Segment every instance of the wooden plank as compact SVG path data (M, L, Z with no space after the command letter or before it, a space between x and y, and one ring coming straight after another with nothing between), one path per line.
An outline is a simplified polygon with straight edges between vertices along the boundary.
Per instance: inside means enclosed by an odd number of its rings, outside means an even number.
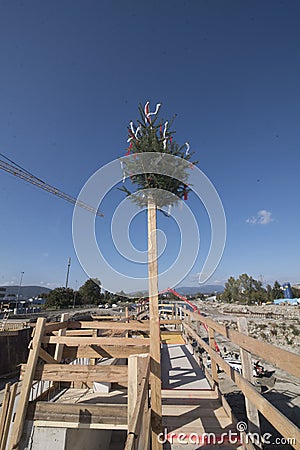
M98 315L92 315L92 318L96 320L119 320L123 318L125 317L120 315L113 316L115 315L108 315L104 316Z
M63 330L65 331L64 335L67 336L94 336L94 329L76 329L74 330ZM57 336L59 335L59 331L55 331L54 330L53 335Z
M150 329L149 321L142 322L134 321L127 322L115 321L108 322L108 321L101 323L102 322L81 321L76 322L70 322L70 328L79 328L98 329L105 330L109 329L114 330L123 330L121 331L130 330L134 331L137 330L142 330L146 331Z
M47 363L52 364L58 364L58 361L55 359L47 352L41 347L39 351L39 357L44 361Z
M57 331L61 329L68 328L69 322L67 321L63 321L65 322L59 322L47 323L45 326L45 334L48 334L54 331Z
M184 327L188 332L210 355L224 371L234 382L248 399L249 397L255 406L278 431L287 439L294 438L296 443L290 445L297 450L300 450L300 429L285 416L274 406L260 394L250 382L243 378L243 376L236 371L214 350L204 341L196 333L188 324L184 323Z
M150 334L151 338L150 345L150 354L151 358L150 362L151 380L151 416L152 438L152 450L161 450L163 446L159 443L158 436L162 429L162 415L161 392L160 340L160 329L158 305L158 275L157 240L156 230L157 226L156 210L156 206L151 195L148 198L148 277L150 328Z
M111 346L107 345L97 346L81 345L77 347L73 347L65 346L63 354L63 359L72 359L84 357L89 358L99 358L103 357L122 358L128 358L132 354L138 354L147 353L151 350L149 345L133 346Z
M181 324L182 322L182 320L178 319L173 319L167 320L168 319L164 320L160 320L160 324L163 325L168 324L166 325Z
M29 353L26 372L25 372L16 412L15 419L13 425L9 446L9 450L18 449L20 439L22 434L24 422L26 414L31 387L40 349L45 326L46 318L38 318L34 336L32 341L32 345Z
M3 427L4 428L0 427L1 432L0 437L0 450L6 450L7 440L11 423L12 416L15 402L15 399L17 391L18 384L16 381L10 388L9 397L9 401L8 406L6 411L5 422Z
M46 344L62 344L70 346L87 345L99 345L122 346L144 346L150 344L150 338L122 338L100 337L87 337L59 336L43 336L42 342Z
M249 398L245 397L245 401L246 411L248 422L248 430L252 433L260 436L260 427L258 411ZM251 355L249 352L241 348L240 347L240 352L242 367L242 372L244 377L254 386L253 371L253 367ZM238 327L238 331L243 334L248 335L248 330L247 319L244 317L239 317L237 320ZM261 442L256 442L257 445L261 448Z
M127 383L128 375L128 367L119 365L104 366L100 365L90 365L56 364L46 364L42 366L37 366L34 375L34 380L38 381L43 380L43 381L68 382L76 381L81 382L108 382L106 381L114 382ZM21 380L22 378L22 373L25 373L26 365L21 365Z
M59 343L56 346L54 355L54 359L58 361L60 363L62 358L63 350L63 344ZM61 315L61 323L64 323L68 321L69 315L68 313L65 313ZM58 332L58 336L64 336L66 332L66 328L61 328Z
M128 433L126 442L124 450L133 450L141 448L144 449L147 449L147 437L150 438L150 419L149 423L148 437L143 431L143 442L139 442L139 437L141 437L143 427L143 423L147 418L145 412L148 408L149 381L150 367L150 361L148 355L148 360L144 365L141 371L141 384L137 394L136 404L134 410L132 414L132 419L130 422L130 428L128 425ZM152 441L152 450L154 449ZM139 444L143 444L142 448ZM137 437L137 443L136 440L136 435Z
M211 362L212 373L212 377L214 384L218 384L218 370L216 362L213 359ZM215 347L215 337L214 330L211 328L209 328L208 331L209 339L209 343L210 347L214 349ZM214 385L213 388L215 387Z
M36 427L57 428L78 429L101 430L127 430L127 423L122 424L118 423L119 424L113 423L108 421L104 423L101 423L98 421L90 423L78 422L70 422L66 421L62 422L60 421L38 420L34 420L34 426Z
M128 359L128 428L131 429L134 417L133 415L134 411L140 391L141 384L143 372L145 372L145 365L149 363L149 354L144 354L142 355L131 355Z
M298 355L282 349L273 345L251 337L230 329L218 323L207 317L202 316L199 314L188 312L189 317L190 316L195 320L199 320L203 323L212 328L217 332L224 336L233 343L246 350L252 354L264 359L275 367L280 368L294 376L300 378L300 355Z
M28 420L53 422L60 423L62 427L66 427L66 422L77 424L114 424L115 426L122 425L122 426L127 425L127 405L121 404L99 404L95 405L88 403L66 403L44 402L36 402L35 404L31 404L28 409L27 418Z
M128 323L129 323L129 313L128 306L126 306L125 309L125 322ZM129 335L128 330L127 328L125 335L125 336L127 339Z
M6 418L9 406L10 394L10 382L5 385L4 395L1 409L0 420L0 448L3 448L6 443L3 438L4 430L5 430Z

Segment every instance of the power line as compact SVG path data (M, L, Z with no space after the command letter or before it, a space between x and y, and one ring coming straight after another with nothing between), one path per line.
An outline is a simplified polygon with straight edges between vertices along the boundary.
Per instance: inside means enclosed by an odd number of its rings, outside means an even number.
M0 157L1 156L9 162L0 159L0 169L1 169L31 184L67 201L71 203L87 210L95 214L100 217L104 216L102 212L87 204L67 194L38 178L34 175L13 161L8 158L4 155L0 153Z

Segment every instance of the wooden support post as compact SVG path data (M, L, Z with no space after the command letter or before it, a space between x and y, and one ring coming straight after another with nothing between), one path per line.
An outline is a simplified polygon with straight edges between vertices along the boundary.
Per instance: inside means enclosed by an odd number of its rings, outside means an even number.
M23 430L23 427L26 415L28 404L29 397L35 370L37 363L45 326L46 318L38 318L34 336L32 341L30 350L27 362L26 370L24 376L21 390L14 421L9 445L9 450L18 449Z
M148 267L149 289L149 304L150 326L150 368L151 398L151 418L152 440L152 450L160 450L163 446L159 443L158 436L162 429L162 415L161 392L161 380L160 329L158 305L158 272L157 249L157 240L156 229L157 225L156 212L156 206L151 195L149 195L148 202Z
M260 437L260 425L258 411L254 405L251 402L248 397L245 396L245 400L246 410L248 422L248 431L256 434ZM242 372L244 377L252 384L254 384L253 379L253 366L252 362L251 353L241 348L240 347L240 352L242 367ZM244 316L237 319L238 331L243 334L248 335L248 329L247 320ZM261 442L256 442L256 446L257 445L261 447Z
M10 386L9 387L9 400L6 409L5 417L4 417L3 426L2 423L2 415L1 417L0 424L1 422L0 429L0 450L5 450L6 448L7 440L11 423L12 414L13 412L18 383L17 382ZM5 398L4 397L3 405L4 407L5 402ZM3 411L1 411L3 415L4 416L4 409L1 410Z
M212 378L214 382L214 384L218 384L218 372L217 365L214 359L211 358L211 362ZM209 337L209 344L212 349L215 350L215 334L213 329L209 327L208 331Z
M128 359L128 406L127 410L128 418L128 429L131 429L134 421L133 413L136 406L137 399L140 392L141 388L142 375L144 371L145 358L149 356L146 354L142 354L140 355L130 355Z
M10 383L7 383L5 386L4 395L1 409L0 420L0 447L2 448L3 433L4 433L5 426L7 413L9 405L10 393Z
M89 358L89 364L92 365L96 365L96 358ZM99 330L95 329L91 331L93 331L93 337L97 337L98 333L98 331Z
M54 356L54 359L58 361L58 363L61 363L62 356L63 354L63 344L56 344ZM61 322L67 321L69 316L68 313L65 313L61 315ZM66 328L63 328L58 331L58 336L65 336L66 334Z
M128 319L124 322L129 323L129 318L128 307L125 307L125 318ZM128 337L128 330L126 330L125 335L125 337L129 338Z

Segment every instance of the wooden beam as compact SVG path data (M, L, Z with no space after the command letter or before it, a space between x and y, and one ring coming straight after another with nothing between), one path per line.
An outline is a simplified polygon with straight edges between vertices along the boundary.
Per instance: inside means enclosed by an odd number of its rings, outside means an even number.
M51 364L58 364L58 361L55 359L47 352L41 347L39 351L39 357L45 362Z
M253 434L260 436L260 427L258 411L256 407L251 403L251 398L245 397L246 412L248 420L248 430ZM254 386L253 371L253 365L252 361L251 354L244 349L240 348L240 352L243 376ZM239 317L237 320L238 327L238 331L243 334L248 335L248 330L247 319L244 317ZM261 449L261 443L256 441L256 443Z
M149 354L144 354L142 355L131 355L128 359L128 428L131 430L134 418L133 414L137 401L137 400L140 393L142 377L145 370L145 366L148 362L149 365Z
M37 402L30 405L28 409L27 420L54 422L59 426L66 427L66 423L79 424L92 426L98 424L112 424L116 429L119 426L126 427L127 423L127 404L99 404L95 405L88 403L66 403L44 402Z
M4 445L6 446L6 442L4 442L3 435L5 429L7 412L8 412L10 396L10 382L5 385L4 395L2 403L1 411L0 416L0 449L5 448Z
M129 323L129 313L128 306L126 306L125 309L125 322L128 323ZM127 328L125 335L125 336L127 339L129 335L128 330Z
M68 328L69 322L67 321L63 321L65 322L59 322L47 323L45 326L45 334L48 334L54 331L57 331L64 328Z
M95 320L109 320L114 321L119 320L124 318L124 316L120 315L108 315L104 316L98 315L92 315L92 318Z
M70 322L69 328L78 328L99 329L104 330L108 329L115 330L123 330L121 331L130 330L134 331L137 330L142 330L146 331L150 329L149 321L141 322L135 321L131 321L127 323L119 321L94 322L90 321L80 321L76 322Z
M9 400L6 411L4 424L0 426L0 450L4 450L6 449L8 434L9 436L9 430L11 425L11 421L14 407L16 394L17 392L18 383L17 382L10 386L9 395ZM2 407L4 405L4 401L3 403Z
M166 325L181 324L182 322L182 320L178 319L173 319L167 320L168 319L164 320L160 320L160 325Z
M63 344L59 343L56 346L54 355L54 359L58 361L60 363L62 359L63 349ZM68 313L65 313L61 315L61 323L64 323L68 321L69 315ZM58 332L58 336L65 336L66 330L66 328L61 328Z
M72 330L72 329L70 330L63 330L65 331L64 335L67 336L94 336L94 329L76 329ZM53 335L57 336L59 335L59 331L55 331L54 330Z
M140 384L137 390L136 404L130 415L130 421L128 425L128 434L124 450L134 450L138 448L148 449L148 442L150 439L150 412L148 403L150 366L149 355L140 369ZM155 448L152 440L152 450Z
M218 370L216 362L213 359L211 362L212 373L212 377L214 384L213 389L217 383L218 385ZM211 328L209 328L208 331L209 339L209 343L210 347L214 349L215 347L215 337L214 330Z
M42 342L46 344L62 344L70 346L87 345L99 345L122 346L144 346L150 344L150 338L122 338L100 337L87 337L59 336L43 336Z
M133 346L115 346L103 345L99 346L95 345L92 346L88 345L79 345L78 347L74 347L64 346L63 359L67 359L68 358L72 359L85 357L88 358L99 358L103 357L120 358L128 358L132 354L149 353L150 349L149 345Z
M295 439L296 444L291 444L295 449L300 450L300 429L294 424L256 390L254 386L235 370L214 350L204 341L196 333L188 324L184 323L184 327L187 331L210 355L224 371L234 382L248 399L249 397L255 406L274 427L279 431L281 435L287 439Z
M46 318L38 318L34 336L32 341L32 345L29 354L27 363L27 367L25 372L21 390L16 411L15 419L13 425L9 446L9 450L18 449L20 439L22 434L24 422L26 415L27 407L34 374L36 367L41 346L42 339L45 327Z
M81 382L114 382L127 383L128 375L128 366L114 365L108 366L100 365L54 364L46 364L42 366L37 366L34 375L34 380L38 381L43 380L43 381L68 382L76 381ZM26 365L21 365L21 380L22 378L22 373L25 373L26 369Z
M159 443L158 436L162 430L162 414L161 391L161 370L160 361L161 357L160 350L160 327L158 305L158 269L157 242L156 227L157 229L156 206L151 194L148 198L148 268L149 302L150 326L150 357L151 355L150 365L151 377L150 375L151 387L151 416L152 438L152 450L161 450L163 446Z

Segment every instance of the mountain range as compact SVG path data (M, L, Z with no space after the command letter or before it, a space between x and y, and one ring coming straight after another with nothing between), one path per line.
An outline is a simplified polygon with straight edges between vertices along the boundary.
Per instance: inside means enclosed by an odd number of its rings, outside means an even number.
M193 295L197 293L207 294L222 293L224 290L224 286L220 285L203 285L203 286L183 287L179 287L175 288L176 291L182 295Z
M21 286L19 296L20 299L27 299L35 297L41 296L41 294L50 292L50 289L45 287L39 286ZM1 289L5 288L5 292L4 293L6 298L9 296L18 296L19 286L0 286Z

